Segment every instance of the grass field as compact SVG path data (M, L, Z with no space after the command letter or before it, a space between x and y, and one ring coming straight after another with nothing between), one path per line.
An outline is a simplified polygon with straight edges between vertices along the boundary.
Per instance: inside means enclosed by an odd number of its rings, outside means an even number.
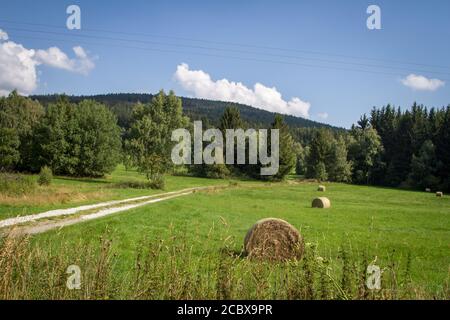
M100 238L112 239L111 247L115 258L111 271L118 278L127 277L128 271L136 267L136 255L143 240L154 244L163 239L172 241L177 237L189 251L189 259L215 260L223 247L235 252L241 252L245 233L259 219L273 217L284 219L299 229L306 243L312 243L316 249L317 255L324 258L332 269L341 270L345 259L353 261L343 268L354 268L363 255L370 262L376 258L376 264L386 270L394 268L400 273L406 273L416 287L429 293L427 297L433 296L433 292L442 292L448 285L450 261L450 197L441 198L429 193L340 184L327 184L325 195L332 201L332 208L324 210L311 208L311 200L319 194L316 183L291 181L282 183L264 184L252 182L239 182L228 189L196 193L192 195L131 210L118 214L34 236L31 240L31 246L54 254L88 245L97 246ZM111 178L87 181L57 178L54 185L85 193L108 190L110 198L123 198L150 193L148 190L110 189L105 186L113 182L139 176L119 168ZM221 180L211 180L183 177L168 177L167 189L172 190L192 186L223 184L228 182ZM29 213L62 205L56 203L48 206L3 206L0 210L0 218L11 216L25 210ZM78 261L84 254L72 252L72 258ZM169 269L173 261L167 257L163 265ZM208 272L208 266L200 266L201 270Z
M142 189L128 188L123 186L124 183L137 182L144 182L145 178L140 174L133 170L126 171L123 166L120 166L110 175L104 178L93 179L87 178L55 177L50 187L39 187L31 193L18 196L11 196L0 193L0 219L32 214L59 208L65 208L111 200L117 200L146 195L160 193L162 190ZM192 177L187 177L167 176L165 191L170 191L202 185L214 185L227 183L222 180L204 179ZM37 176L32 176L33 180L37 180Z

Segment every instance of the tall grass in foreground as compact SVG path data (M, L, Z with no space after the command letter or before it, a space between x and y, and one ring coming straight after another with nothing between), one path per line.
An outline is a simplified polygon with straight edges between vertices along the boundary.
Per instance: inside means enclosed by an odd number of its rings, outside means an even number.
M217 252L211 252L207 247L207 241L203 241L204 251L196 254L183 235L175 234L164 239L154 240L143 239L136 247L134 262L125 272L118 272L121 257L116 255L111 237L107 234L101 237L96 244L70 243L64 244L56 250L47 245L45 250L37 245L32 245L27 237L18 237L11 234L0 240L0 299L448 299L450 293L448 280L438 292L429 292L411 282L409 271L411 263L411 258L401 264L393 260L383 272L382 279L382 289L375 291L366 288L366 268L371 262L365 254L361 254L360 259L351 260L346 245L342 248L339 261L334 261L317 255L314 244L306 244L305 254L301 260L282 263L272 263L247 259L242 253L233 250L234 246L230 237L223 237L223 247ZM81 270L81 289L68 290L66 283L69 276L66 272L68 265L78 265Z

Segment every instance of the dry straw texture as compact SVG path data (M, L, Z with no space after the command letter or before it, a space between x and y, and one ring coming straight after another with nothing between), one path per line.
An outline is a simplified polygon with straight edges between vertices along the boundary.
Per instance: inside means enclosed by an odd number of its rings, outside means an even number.
M251 258L276 261L284 261L292 259L301 259L303 252L303 240L298 230L286 221L279 219L269 218L258 221L248 232L245 238L244 243L246 253Z
M320 198L315 198L312 203L312 207L315 208L329 208L331 207L331 203L329 199L325 197L318 197Z

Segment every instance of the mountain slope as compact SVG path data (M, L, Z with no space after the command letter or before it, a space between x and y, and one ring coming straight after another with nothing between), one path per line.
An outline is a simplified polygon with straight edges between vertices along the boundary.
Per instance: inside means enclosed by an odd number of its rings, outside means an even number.
M183 106L183 112L193 120L200 120L207 121L213 125L217 125L220 118L227 106L235 106L240 110L241 116L249 125L256 127L269 127L273 121L275 113L256 108L246 105L227 102L181 97ZM150 94L135 94L119 93L117 94L110 94L87 96L67 96L73 103L85 99L92 99L105 104L117 115L121 126L127 128L133 105L137 102L148 103L154 96ZM298 117L288 115L284 115L286 123L292 128L299 128L303 127L310 128L314 128L325 127L333 129L341 129L329 125ZM44 105L55 101L58 95L35 95L30 98L38 100Z

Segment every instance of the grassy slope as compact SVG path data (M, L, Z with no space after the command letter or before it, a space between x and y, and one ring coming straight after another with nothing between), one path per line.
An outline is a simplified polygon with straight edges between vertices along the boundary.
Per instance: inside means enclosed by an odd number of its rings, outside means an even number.
M50 187L40 187L32 194L20 197L12 198L0 194L0 219L43 212L49 210L62 208L66 208L105 201L123 199L158 193L192 187L207 185L225 184L228 182L221 180L216 180L191 177L184 177L168 176L166 180L166 187L164 191L143 189L121 188L114 184L133 181L145 181L145 177L133 170L127 171L123 166L119 166L111 175L100 179L94 179L59 177L54 178ZM37 179L37 175L33 178Z
M75 243L81 241L96 241L106 229L110 230L116 247L121 257L119 270L127 270L133 262L135 246L144 237L157 238L169 235L171 228L185 233L194 251L203 252L205 245L204 240L208 240L207 249L215 253L223 244L220 238L226 230L234 239L236 250L240 249L246 232L257 220L267 217L277 217L285 219L301 230L307 242L317 243L320 254L336 262L341 245L347 245L354 254L366 250L370 258L378 257L377 264L383 267L388 263L388 256L394 255L394 260L405 261L409 252L412 258L412 277L415 282L430 288L441 286L448 275L450 260L448 253L450 242L450 197L436 198L433 194L371 187L329 184L326 194L332 201L332 208L328 210L312 209L310 203L313 197L317 196L316 185L306 183L297 185L286 184L248 188L237 188L219 192L199 193L186 197L151 205L101 219L80 224L37 236L34 241L44 246L58 246L62 243ZM213 225L216 230L211 239L207 236ZM187 178L179 178L184 180L188 184L193 182Z

